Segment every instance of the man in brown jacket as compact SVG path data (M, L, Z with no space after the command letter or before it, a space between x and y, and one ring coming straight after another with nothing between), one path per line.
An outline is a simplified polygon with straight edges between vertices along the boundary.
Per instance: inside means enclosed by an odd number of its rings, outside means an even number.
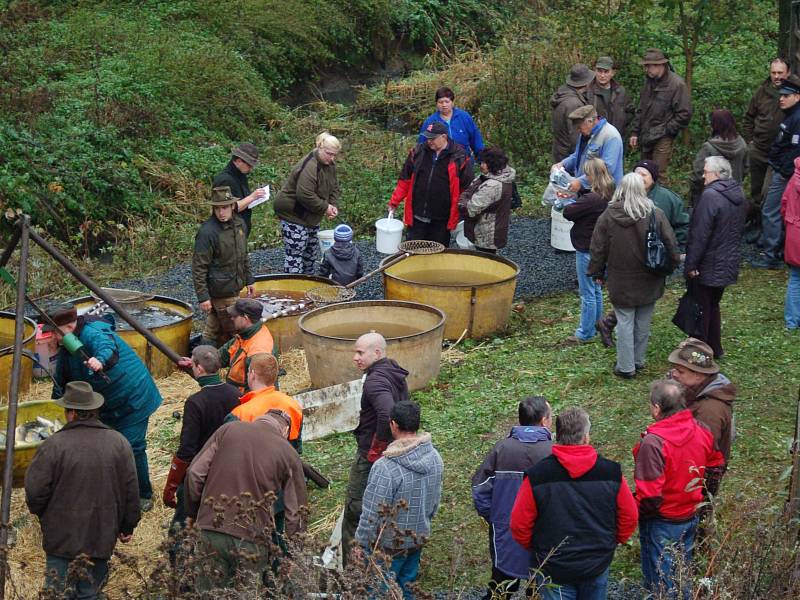
M602 56L597 59L594 70L595 78L590 84L585 94L587 101L593 105L597 111L599 117L604 118L617 129L624 140L627 134L627 129L630 125L634 117L636 108L627 93L626 89L614 79L616 72L614 60L608 56Z
M760 232L760 207L766 192L765 184L768 167L768 152L777 135L781 123L785 116L778 103L779 95L778 91L783 81L790 76L790 69L785 59L777 57L770 63L770 75L757 89L754 93L741 123L741 134L749 144L748 151L750 170L750 196L752 201L749 232L746 237L748 241L753 242L758 239Z
M641 147L641 158L655 161L659 167L660 176L665 179L673 150L674 138L689 125L692 114L691 98L684 80L673 71L668 59L661 50L649 48L640 62L646 73L646 80L641 92L639 103L631 129L630 146L634 148Z
M222 581L214 581L202 574L198 582L198 588L209 589L229 583L239 570L244 569L258 573L263 572L274 558L270 549L275 532L273 502L282 491L286 533L290 537L303 529L301 509L307 502L306 485L299 456L287 439L291 423L290 417L283 411L274 409L251 422L233 421L220 427L193 460L186 473L186 513L196 519L196 525L201 531L201 540L212 562L212 570L221 573ZM252 561L243 559L243 553L258 558Z
M139 494L134 456L130 444L121 434L101 423L98 416L105 399L85 381L67 382L65 394L54 401L65 409L66 425L46 440L37 451L25 474L25 490L27 506L39 519L42 532L42 543L46 556L46 587L54 590L58 597L97 598L106 580L109 561L117 539L127 544L140 518ZM87 570L89 579L68 580L69 565L78 556L88 557L92 564Z
M585 94L595 75L586 64L574 64L566 80L566 84L559 87L551 97L553 138L552 149L554 162L558 163L574 151L577 137L573 123L569 116L575 109L590 103Z
M727 377L720 373L711 348L706 343L694 338L687 338L670 354L668 359L672 366L670 376L686 388L687 407L692 411L694 417L711 431L716 444L725 459L725 465L707 469L706 484L707 491L712 495L717 494L721 479L726 470L729 461L732 441L735 435L733 421L733 404L736 398L736 387Z

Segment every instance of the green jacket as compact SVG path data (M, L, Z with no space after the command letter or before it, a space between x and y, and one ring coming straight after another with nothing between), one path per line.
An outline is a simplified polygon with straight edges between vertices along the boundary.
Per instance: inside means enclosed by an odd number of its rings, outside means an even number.
M317 159L317 151L314 150L295 166L275 198L274 205L275 213L280 219L309 227L317 227L324 216L329 205L336 205L340 194L336 173L335 164L325 165Z
M751 142L757 149L767 152L777 135L779 127L785 116L778 104L778 91L768 77L755 92L752 97L747 110L741 122L741 134L747 142Z
M195 291L199 302L203 302L212 298L222 298L238 296L242 288L253 283L254 279L250 269L245 228L242 218L235 213L229 222L222 223L213 215L202 224L195 238L195 244L192 262L192 274Z
M660 208L664 213L673 229L680 252L684 252L687 240L689 223L689 215L684 207L683 201L675 192L656 183L646 195L652 200L656 207Z

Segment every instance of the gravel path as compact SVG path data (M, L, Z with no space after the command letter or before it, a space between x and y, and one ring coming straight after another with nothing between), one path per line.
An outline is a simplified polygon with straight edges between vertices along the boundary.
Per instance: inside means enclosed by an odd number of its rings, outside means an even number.
M540 296L577 289L574 254L570 252L560 252L550 246L550 219L512 218L508 244L499 254L516 262L520 268L515 297L521 299ZM196 306L196 299L191 281L191 265L185 262L159 275L138 280L134 279L118 282L118 287L142 290L177 298ZM282 273L283 251L282 247L253 251L250 255L252 269L256 275ZM375 250L374 240L367 239L356 242L364 258L366 271L374 269L385 256ZM381 277L377 276L358 287L357 300L383 299ZM744 244L743 251L745 261L756 256L755 246ZM196 314L199 319L205 319L198 308ZM682 277L681 272L677 271L673 278Z

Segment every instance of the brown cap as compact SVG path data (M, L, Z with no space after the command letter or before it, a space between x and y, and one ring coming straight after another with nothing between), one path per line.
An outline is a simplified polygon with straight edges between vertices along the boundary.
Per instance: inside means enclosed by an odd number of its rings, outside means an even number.
M211 206L227 206L236 203L238 199L231 194L230 187L226 186L213 188L210 199Z
M79 410L94 410L100 407L104 404L104 398L101 394L94 392L90 384L84 381L74 381L66 383L64 395L54 401L58 405L66 409Z
M573 121L581 121L591 118L597 118L597 112L594 106L590 105L585 105L576 109L569 113L568 118Z
M645 53L644 57L640 61L640 65L659 64L665 64L669 62L669 60L661 50L656 48L648 48Z
M668 360L671 363L683 366L693 371L705 374L715 374L719 372L719 366L714 361L714 354L712 349L704 342L698 339L690 337L680 343L678 347L669 355Z
M255 299L245 298L240 298L232 305L227 308L228 315L235 316L243 315L248 317L251 321L255 322L261 319L263 311L263 304L259 301Z
M595 74L587 65L580 63L573 65L566 80L566 84L572 87L579 88L588 85L594 78Z
M62 327L76 321L78 316L76 307L70 303L66 303L58 306L47 314L57 326ZM47 332L54 331L55 327L46 322L42 326L42 332Z
M259 152L257 148L254 144L244 142L232 149L232 155L244 161L253 168L258 164Z

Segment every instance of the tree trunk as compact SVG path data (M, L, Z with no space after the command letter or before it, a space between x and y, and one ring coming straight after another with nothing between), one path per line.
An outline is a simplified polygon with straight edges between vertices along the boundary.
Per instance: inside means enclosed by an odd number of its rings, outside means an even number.
M779 25L778 30L778 51L779 55L789 58L791 63L792 70L796 71L795 57L791 55L797 52L798 44L795 38L796 34L792 30L792 0L777 0L778 8Z

